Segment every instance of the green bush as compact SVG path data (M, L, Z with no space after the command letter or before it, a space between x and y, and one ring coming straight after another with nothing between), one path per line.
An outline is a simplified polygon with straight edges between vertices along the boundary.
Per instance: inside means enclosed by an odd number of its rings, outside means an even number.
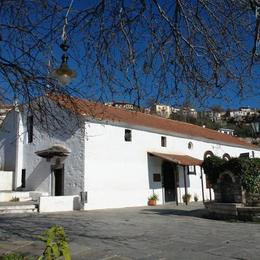
M10 201L11 202L19 202L21 200L17 197L13 197Z
M25 260L29 258L27 258L22 255L18 253L8 253L10 254L6 254L2 256L0 256L0 260Z
M247 192L254 193L260 193L260 159L258 158L234 158L227 162L226 163L226 169L232 172L234 175L239 176L241 183L243 187Z
M182 197L184 203L189 203L191 198L191 194L187 193L188 194L184 194Z
M39 239L45 243L45 247L44 251L42 255L38 257L31 257L23 256L22 254L18 253L11 253L0 256L0 260L37 260L47 260L62 259L61 257L66 260L71 260L71 256L69 247L65 233L64 228L56 225L52 227L45 231L44 230L43 236L39 236Z
M210 183L214 186L216 183L220 174L221 173L227 170L231 172L236 176L238 176L241 182L242 187L248 192L253 193L260 193L260 158L233 158L228 161L215 156L213 156L205 159L202 165Z
M212 157L205 158L203 163L202 166L206 175L207 175L209 182L213 185L215 185L219 176L219 175L223 170L224 167L223 167L226 161L216 156L210 156Z
M148 200L155 200L155 201L159 200L159 198L157 194L154 194L150 196L149 195Z
M44 242L45 242L46 246L42 256L39 257L38 260L51 260L56 259L62 256L63 256L65 260L70 260L71 258L69 246L67 240L64 229L63 227L57 226L55 225L43 233L43 236L40 236L39 239Z

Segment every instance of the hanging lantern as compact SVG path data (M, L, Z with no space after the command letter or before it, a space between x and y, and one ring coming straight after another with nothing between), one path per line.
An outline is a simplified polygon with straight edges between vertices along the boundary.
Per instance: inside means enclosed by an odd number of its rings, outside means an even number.
M62 62L59 68L56 69L52 72L52 76L59 81L62 85L66 85L70 84L71 81L75 78L76 78L76 73L74 70L70 69L67 63L68 58L66 54L65 53L62 57Z
M66 41L64 41L60 46L64 53L62 56L62 62L59 68L55 69L52 73L52 76L56 79L57 79L59 83L66 86L67 85L75 78L76 78L76 72L68 67L68 57L66 53L69 47L66 43Z

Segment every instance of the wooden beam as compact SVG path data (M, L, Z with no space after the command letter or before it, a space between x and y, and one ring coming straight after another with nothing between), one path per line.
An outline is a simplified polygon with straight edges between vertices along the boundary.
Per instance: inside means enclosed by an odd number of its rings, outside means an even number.
M177 181L178 167L177 165L174 166L175 172L174 170L175 184L175 193L176 191L175 196L176 204L178 207L178 190Z
M202 195L203 202L205 202L204 190L203 177L203 173L202 168L200 165L200 169L201 177L200 175L201 181Z
M212 195L211 188L209 188L210 201L212 201Z
M184 181L185 191L185 196L187 199L187 186L186 175L186 171L185 170L186 166L183 166ZM188 205L188 202L186 198L185 204Z

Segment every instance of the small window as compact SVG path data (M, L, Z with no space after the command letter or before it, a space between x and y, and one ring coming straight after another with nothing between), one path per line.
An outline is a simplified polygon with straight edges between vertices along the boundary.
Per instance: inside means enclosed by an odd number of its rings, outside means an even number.
M239 156L239 158L249 158L249 153L241 153Z
M196 166L192 165L191 165L189 166L188 167L188 174L191 175L196 175Z
M193 149L193 144L194 143L190 142L188 144L188 149Z
M127 142L131 142L132 140L132 131L128 129L125 129L125 141Z
M26 186L26 169L22 169L21 182L21 188L25 188Z
M161 145L162 147L166 147L167 145L167 140L165 136L161 136Z
M27 127L28 139L28 143L32 143L33 141L33 116L29 116L27 119Z

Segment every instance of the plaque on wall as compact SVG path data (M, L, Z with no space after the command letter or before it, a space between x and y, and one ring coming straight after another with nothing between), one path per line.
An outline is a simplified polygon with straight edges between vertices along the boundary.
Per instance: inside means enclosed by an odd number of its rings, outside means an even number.
M154 174L153 175L153 182L160 182L161 180L161 175L157 173L156 173Z

